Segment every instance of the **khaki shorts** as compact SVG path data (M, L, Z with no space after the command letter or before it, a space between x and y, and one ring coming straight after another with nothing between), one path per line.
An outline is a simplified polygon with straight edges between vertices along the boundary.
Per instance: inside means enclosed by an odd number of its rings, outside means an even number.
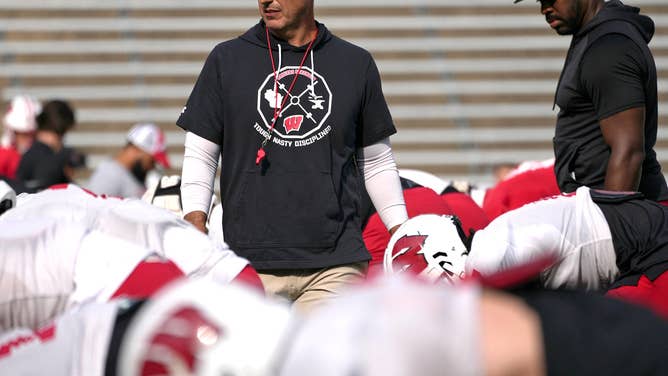
M364 280L368 269L368 262L362 262L320 269L302 269L274 270L258 272L266 291L267 295L279 296L292 302L295 309L306 314L328 300L334 298L349 287Z

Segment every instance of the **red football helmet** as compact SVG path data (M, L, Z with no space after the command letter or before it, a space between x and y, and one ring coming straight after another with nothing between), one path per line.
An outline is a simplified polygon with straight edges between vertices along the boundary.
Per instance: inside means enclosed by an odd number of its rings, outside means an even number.
M406 272L423 277L431 281L444 280L453 283L464 277L465 263L468 253L467 240L458 217L449 215L424 214L413 217L400 226L390 239L384 255L384 269L386 274L406 273Z

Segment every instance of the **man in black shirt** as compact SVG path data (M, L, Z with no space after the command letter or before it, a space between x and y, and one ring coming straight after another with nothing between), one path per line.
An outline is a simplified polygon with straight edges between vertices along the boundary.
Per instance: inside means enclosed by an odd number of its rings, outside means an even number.
M639 14L639 9L622 4L619 0L540 0L542 13L551 27L560 35L573 35L571 44L556 92L555 103L559 108L554 140L555 158L555 170L560 189L564 192L572 192L581 185L616 191L641 191L649 200L668 201L668 189L654 150L657 134L657 80L655 62L647 45L654 34L654 23L649 17Z
M184 218L204 232L219 158L221 162L220 189L223 214L224 240L240 255L248 259L258 271L268 293L287 297L301 308L313 306L363 277L370 257L362 241L361 220L358 213L362 180L387 230L395 228L408 218L389 139L396 131L381 89L379 72L370 53L335 36L322 24L315 21L313 0L258 0L261 21L239 37L219 44L209 55L177 124L187 131L181 185Z
M34 142L28 150L23 154L16 173L17 182L16 186L20 191L33 193L47 188L52 185L68 183L73 180L74 169L85 166L85 156L74 149L64 146L64 135L75 126L76 122L74 111L68 102L60 100L52 100L45 103L42 111L37 117L37 131Z

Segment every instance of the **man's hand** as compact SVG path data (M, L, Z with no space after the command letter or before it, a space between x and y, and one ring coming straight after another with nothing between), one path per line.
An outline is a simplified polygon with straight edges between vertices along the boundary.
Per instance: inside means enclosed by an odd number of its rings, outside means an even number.
M202 211L195 211L189 213L184 216L184 220L190 223L203 233L208 234L208 230L206 226L207 218L207 214Z
M401 225L401 224L393 226L390 230L389 228L389 231L390 235L393 235L396 231Z

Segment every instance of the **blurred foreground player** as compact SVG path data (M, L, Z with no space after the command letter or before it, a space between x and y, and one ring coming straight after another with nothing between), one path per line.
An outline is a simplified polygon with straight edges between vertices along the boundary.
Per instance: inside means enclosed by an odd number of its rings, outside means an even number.
M305 318L292 340L280 374L286 376L397 376L542 375L662 375L668 372L664 354L668 351L668 324L647 310L612 299L587 293L537 290L509 293L484 287L475 282L458 286L430 285L407 279L378 280L373 284L360 287Z
M133 301L122 299L106 303L91 303L66 313L53 322L35 331L28 329L17 329L0 335L0 370L7 375L41 375L46 373L54 375L108 376L173 375L219 376L223 375L256 376L270 375L283 341L291 322L289 309L284 305L268 300L261 294L243 287L233 285L221 286L205 281L182 280L168 285L148 300Z

